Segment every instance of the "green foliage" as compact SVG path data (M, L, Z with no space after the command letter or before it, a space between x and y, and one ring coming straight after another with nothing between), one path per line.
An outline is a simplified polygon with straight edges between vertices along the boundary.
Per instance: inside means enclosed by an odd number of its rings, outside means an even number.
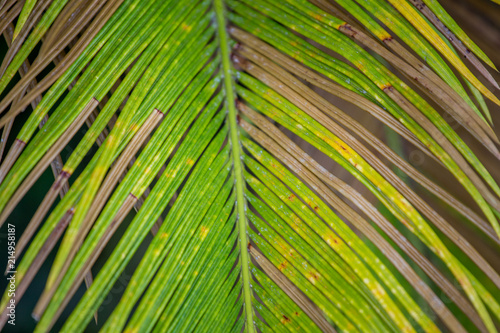
M41 296L32 314L38 321L36 332L49 332L59 320L63 332L83 332L94 316L105 332L270 331L437 332L441 330L495 332L500 318L500 275L433 204L442 204L498 251L500 231L500 188L483 163L488 159L499 159L498 142L487 101L500 105L500 101L487 85L499 88L489 71L496 70L492 62L435 0L336 0L167 0L26 1L22 9L8 1L2 8L6 41L10 46L0 69L2 150L9 148L0 166L0 222L1 226L50 164L55 179L16 245L16 303L21 299L52 251L56 254ZM446 177L456 182L471 200L465 204L405 160L403 143L425 156ZM352 114L335 106L333 95L359 108L401 142L384 142ZM95 315L126 268L135 270L112 313L104 319ZM6 143L13 124L31 103L32 110L10 147ZM6 291L1 301L0 327L6 325L10 297ZM59 156L72 139L78 143L68 158ZM74 298L78 301L68 318L63 318L63 311ZM459 135L443 114L463 128L467 135ZM78 300L75 294L84 280L88 289ZM351 176L350 183L335 174L341 169ZM422 187L433 195L430 201L424 200ZM474 139L480 148L467 144Z

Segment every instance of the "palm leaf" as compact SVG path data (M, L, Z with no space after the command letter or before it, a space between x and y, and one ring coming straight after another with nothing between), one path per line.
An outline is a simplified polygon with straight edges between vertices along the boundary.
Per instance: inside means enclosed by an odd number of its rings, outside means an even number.
M464 331L496 332L500 314L500 274L471 237L458 231L467 226L495 252L500 244L500 188L487 164L500 158L494 126L498 85L488 69L496 66L435 0L414 1L236 0L133 0L41 1L5 1L0 8L4 35L8 46L0 70L2 144L0 172L0 224L12 232L14 212L25 205L24 198L35 190L50 164L55 179L45 190L40 205L30 205L30 220L11 252L16 261L6 272L15 275L15 297L6 289L1 301L0 328L10 323L8 304L23 302L31 282L39 280L42 266L51 268L32 314L38 322L35 331L85 331L94 316L100 329L107 332L222 331L330 332L341 331L413 332ZM433 180L425 168L414 167L400 147L408 145L442 173L442 179ZM122 293L104 318L97 314L118 281L128 269L133 271ZM371 132L364 117L383 125L393 142ZM450 220L436 204L460 217L460 222ZM444 180L452 180L465 195L454 193ZM67 157L60 154L70 145L76 146ZM463 135L444 118L462 126ZM84 280L87 291L77 294Z

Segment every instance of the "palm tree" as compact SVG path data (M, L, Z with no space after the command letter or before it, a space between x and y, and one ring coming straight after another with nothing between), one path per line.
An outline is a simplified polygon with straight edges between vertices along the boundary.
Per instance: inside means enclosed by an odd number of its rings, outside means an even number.
M7 46L0 69L1 112L0 221L7 239L1 250L8 249L7 284L1 303L0 328L28 320L19 316L19 302L37 298L32 314L37 321L36 332L55 330L74 332L94 329L93 317L103 332L219 332L333 332L337 331L390 332L496 332L500 317L500 277L497 270L500 229L500 188L497 184L499 144L493 125L499 103L496 66L454 21L437 0L68 0L5 0L0 3L1 26ZM125 272L131 272L112 306L103 304ZM29 214L26 228L14 217L20 208ZM32 191L43 191L41 202L25 201ZM29 287L34 281L45 286L36 297ZM40 183L49 168L54 174L50 185ZM51 267L46 281L39 273L40 267ZM105 316L97 314L102 306L110 310ZM83 281L87 289L79 293Z

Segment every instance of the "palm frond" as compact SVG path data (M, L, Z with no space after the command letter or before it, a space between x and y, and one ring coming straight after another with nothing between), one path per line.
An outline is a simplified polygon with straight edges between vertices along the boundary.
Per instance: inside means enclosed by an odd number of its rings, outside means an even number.
M500 158L494 121L500 104L494 64L436 0L310 0L169 0L3 1L0 7L1 27L8 45L0 69L0 126L3 130L0 157L7 151L0 166L0 224L12 229L13 217L50 166L54 176L39 205L30 204L30 219L12 250L17 261L6 272L15 275L15 297L6 290L0 303L0 328L9 324L9 304L23 302L31 284L40 278L42 266L51 268L33 311L37 331L83 332L95 317L99 329L108 332L220 332L336 332L440 332L496 332L500 317L498 264L490 260L458 223L466 225L495 252L500 244L500 189L497 175L487 164ZM372 132L361 115L425 158L443 177L434 180L425 169L414 166L397 144ZM128 269L133 271L122 293L105 317L97 314L118 281ZM434 204L460 217L461 222L449 220ZM444 180L453 181L463 193L455 193ZM68 156L61 155L70 145L75 145ZM87 290L78 294L83 281Z

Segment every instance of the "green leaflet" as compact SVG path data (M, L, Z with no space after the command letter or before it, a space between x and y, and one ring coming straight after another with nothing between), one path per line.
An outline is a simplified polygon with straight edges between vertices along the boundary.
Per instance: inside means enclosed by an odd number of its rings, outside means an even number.
M475 109L475 107L457 78L444 60L440 57L438 53L420 33L410 24L391 6L384 2L380 2L376 4L368 1L364 1L359 3L369 11L377 10L381 13L378 16L382 23L386 25L413 50L446 82L463 98ZM369 28L370 31L381 41L385 42L393 38L390 33L386 31L374 20L357 4L353 1L349 0L339 0L338 3L349 11L357 19Z
M384 300L386 293L383 288L369 272L362 262L358 261L349 250L348 246L359 253L363 253L363 257L369 266L380 265L376 260L370 260L372 255L369 250L352 232L349 228L347 228L333 212L328 212L326 205L313 196L312 192L307 190L302 187L301 190L307 193L302 199L312 208L325 220L326 225L323 224L313 216L302 202L295 200L290 192L286 191L278 195L297 215L301 216L303 220L314 222L311 226L323 239L331 247L349 264L371 291L374 296L385 308L392 320L403 330L406 328L407 323L396 316L398 311L390 301ZM264 182L276 193L279 191L284 191L284 187L275 180L271 180L273 176L267 175ZM387 281L391 281L392 291L399 299L398 293L403 292L403 288L397 287L397 282L392 280L389 275L385 272L384 277ZM401 296L400 301L405 305L405 297L404 292ZM330 226L341 238L338 237L326 226ZM380 268L374 271L386 272L386 269ZM270 168L275 168L279 167L276 161L273 161L275 167ZM250 169L255 173L257 166L255 166ZM285 179L292 180L289 173ZM428 320L427 325L432 325ZM267 174L262 173L262 177ZM297 181L295 186L299 186ZM408 308L413 307L408 304ZM424 318L422 323L426 322Z
M108 48L99 53L98 57L94 60L94 64L97 68L90 67L65 99L53 114L45 125L43 130L36 134L32 144L28 146L19 159L0 187L0 191L4 190L0 207L10 197L7 191L20 182L24 176L61 134L78 113L88 102L93 97L100 100L104 94L108 91L120 75L146 46L149 41L155 36L154 32L158 33L161 27L157 25L150 36L141 40L140 36L129 36L133 41L121 42L117 39L112 43L105 44ZM100 56L105 59L112 54L120 54L121 61L107 67L107 62L101 60ZM91 80L97 75L99 75L99 68L106 74L102 79L102 85L106 85L106 88L101 88L99 85L91 84ZM143 24L149 24L149 29L153 29L152 21L147 22L149 17L145 14ZM123 56L127 50L132 53L129 57ZM113 63L113 56L106 61ZM18 138L23 141L24 137L21 134ZM66 109L71 109L76 112L67 112ZM109 46L119 45L117 49ZM136 45L134 41L140 44ZM73 105L72 109L69 105Z
M152 192L153 196L151 197L157 200L146 200L142 210L141 209L142 214L136 217L137 223L142 226L144 231L141 237L145 237L149 229L144 225L147 221L150 226L157 220L162 210L156 209L159 205L165 207L175 191L189 170L189 169L179 167L189 165L196 159L196 153L201 153L202 146L198 145L195 150L188 155L184 154L178 154L176 159L170 163L171 167L166 169L160 181L154 191ZM198 126L198 129L191 133L193 138L207 125L206 120L210 115L209 113L205 113L205 125L200 119L199 123L203 126ZM210 167L209 161L214 158L213 153L208 152L205 156L204 160L199 164L204 163L209 164L205 167ZM123 264L121 261L116 262L108 261L110 265L110 271L115 272L118 267L112 265ZM185 142L186 149L192 148L196 142L194 139L189 142ZM221 122L223 118L223 114L219 112L219 116L214 120L216 124ZM64 285L61 285L59 294L62 299L66 294L63 290ZM80 312L78 320L87 320L86 316ZM226 158L223 153L219 159L219 164L223 163ZM119 259L124 252L124 250L120 250L115 254ZM212 146L212 152L220 147L220 143ZM194 179L198 179L195 177L200 177L201 170L194 174ZM209 132L205 136L205 140L209 140L211 137ZM157 233L160 235L157 239L163 234L169 234L161 230ZM111 288L112 284L107 284L102 287ZM211 108L216 111L218 104ZM130 242L122 245L125 246L131 246ZM219 126L212 126L215 131ZM91 301L88 305L96 306ZM155 191L161 192L157 195L155 195ZM167 221L162 226L168 226ZM132 229L130 233L134 234L135 233ZM90 234L89 241L93 238ZM103 220L103 222L109 223L109 221ZM71 285L73 281L68 281ZM65 288L70 287L66 284ZM179 217L171 217L175 219ZM134 238L140 235L137 234Z
M400 82L401 92L433 122L436 127L440 129L450 141L476 169L494 190L498 194L500 189L488 172L458 136L436 111L432 108L412 91L409 87ZM301 46L309 56L319 60L323 63L314 69L316 69L342 84L335 77L336 71L350 72L352 73L349 77L355 76L357 72L353 72L349 67L333 58L328 56L303 40L290 34L292 40L287 43L297 46ZM479 205L498 234L500 234L500 227L498 222L489 208L484 198L480 195L478 191L463 174L461 170L452 164L456 164L442 152L435 155L443 161L474 198ZM404 111L402 114L396 110L400 109L386 94L374 87L365 89L378 98L378 102L390 109L395 108L399 119L403 122L401 116L406 117L405 122L409 117ZM236 6L237 11L246 15L252 15L256 22L266 22L266 28L271 27L284 34L288 32L280 26L248 8L244 9L240 6ZM392 83L385 82L382 74L378 79L373 79L373 82L381 88L392 86ZM244 26L255 26L255 24L243 18ZM262 30L257 28L258 29L252 31L261 37ZM416 134L421 140L425 139L420 135L426 132L420 131ZM281 48L279 43L274 45L286 52L286 47ZM374 72L379 72L379 67L373 67L373 65L369 68L376 68ZM351 81L349 80L346 87L353 90L350 86ZM358 76L360 80L367 81L362 77ZM325 36L320 39L324 40L328 37ZM368 66L362 65L362 68L368 68ZM372 73L376 78L378 73ZM329 66L324 68L324 63ZM298 54L294 52L294 58ZM432 145L431 150L436 147ZM441 146L437 149L442 150ZM332 42L329 46L333 46ZM381 82L379 78L383 78ZM331 69L334 69L333 74Z
M8 68L5 68L0 79L0 93L4 91L10 81L14 76L25 60L45 33L49 28L68 1L69 0L63 0L61 1L52 2L36 26L15 56L8 64ZM2 66L3 68L5 65L5 58Z
M406 1L387 0L417 29L429 42L431 42L438 51L468 80L480 91L487 97L498 105L500 102L470 71L452 49L448 47L430 25L430 24L426 22L413 6L412 6Z
M134 124L130 122L136 113L134 111L142 101L142 97L149 91L148 95L150 99L156 98L155 94L149 90L149 85L156 78L155 75L149 75L146 72L134 91L112 130L121 129L116 138L113 137L114 134L113 130L101 148L106 150L111 154L107 155L101 154L100 158L86 185L86 190L75 209L75 214L62 243L60 252L61 256L56 257L47 285L51 286L52 283L59 274L58 267L59 262L61 267L66 260L65 255L65 247L68 249L74 246L74 238L71 238L71 233L77 234L81 232L80 221L83 222L83 218L87 210L90 206L92 195L95 195L99 181L103 178L104 172L111 163L114 149L117 147L117 142L120 142L122 137L126 135L128 131L133 130ZM183 67L179 64L171 74L178 75L179 81L187 78L180 75L176 70L180 71ZM203 46L210 36L210 31L207 31L206 37L198 40ZM200 57L199 67L208 59L208 55L204 58ZM145 100L141 106L144 105L143 111L149 109L148 105ZM197 70L191 70L188 75L192 75ZM198 12L202 13L204 7L200 7ZM153 66L148 69L152 71L156 68ZM176 81L165 81L172 84ZM160 72L156 70L155 74L158 75ZM200 20L200 24L206 23ZM213 53L209 49L208 54ZM198 54L192 53L193 57ZM127 115L126 119L121 117ZM148 84L144 84L145 80ZM190 62L185 63L190 64Z
M389 330L380 322L380 318L373 314L373 310L364 303L364 300L360 302L360 298L356 293L350 294L353 297L345 297L338 292L342 289L335 287L326 280L324 275L317 270L292 249L284 245L285 240L281 238L277 238L273 232L263 226L263 222L253 215L252 222L258 229L261 233L265 231L268 241L285 259L279 266L280 270L286 268L285 266L292 265L303 275L307 277L316 288L329 299L333 301L340 311L343 311L348 318L362 331L366 331L370 323L378 329ZM359 319L359 312L366 313L366 318Z
M433 11L446 26L450 30L473 52L482 60L490 66L496 69L495 66L483 51L473 42L453 19L436 0L423 0L428 7Z
M288 115L279 111L260 98L242 88L238 88L238 93L265 114L276 120L293 132L304 138L351 172L354 176L366 186L413 232L428 240L432 243L432 250L440 249L437 253L442 256L446 255L447 259L442 258L454 272L463 278L458 278L464 285L464 289L468 290L469 296L486 319L490 317L485 310L484 305L479 298L456 259L451 254L443 245L429 227L425 221L409 202L381 177L364 161L344 143L339 140L335 135L326 131L312 119L304 116L296 118L299 122L292 121ZM279 105L283 108L291 108L300 113L301 111L291 106L289 102L280 99ZM264 97L273 94L268 88ZM308 133L304 129L309 129L312 131Z
M37 2L37 0L27 0L24 4L18 20L16 26L13 36L14 40L23 27L30 14Z
M212 298L212 302L208 304L208 308L205 312L203 318L201 318L196 330L203 332L210 332L213 328L213 323L223 323L222 327L227 327L227 331L234 322L238 316L238 310L241 309L242 300L239 296L241 289L241 282L237 279L240 272L234 269L230 276L226 280L222 286L218 295ZM200 284L200 289L204 286Z
M459 81L452 71L433 49L426 42L412 26L404 26L408 31L400 34L403 40L410 44L416 40L421 40L420 47L413 46L414 51L421 55L426 48L428 51L425 58L437 59L438 66L433 61L429 61L433 67L441 76L469 105L475 112L481 115L477 107L472 101ZM286 5L291 9L287 11L297 18L305 22L311 22L310 25L314 26L321 21L324 25L320 29L316 28L321 31L328 26L338 30L346 23L318 9L318 8L303 0L287 0L295 6ZM300 17L302 12L308 12L308 20ZM471 87L475 87L469 81L465 80L466 84ZM388 37L380 37L380 39L385 42ZM331 36L333 29L327 29ZM384 36L389 34L384 31L382 33ZM443 41L448 42L444 37Z
M265 299L267 307L272 310L274 315L280 320L289 320L292 322L287 326L292 326L296 331L315 332L319 332L319 329L290 298L270 279L261 271L253 265L252 268L252 272L256 279L262 286L262 288L255 288L256 292L260 299Z

